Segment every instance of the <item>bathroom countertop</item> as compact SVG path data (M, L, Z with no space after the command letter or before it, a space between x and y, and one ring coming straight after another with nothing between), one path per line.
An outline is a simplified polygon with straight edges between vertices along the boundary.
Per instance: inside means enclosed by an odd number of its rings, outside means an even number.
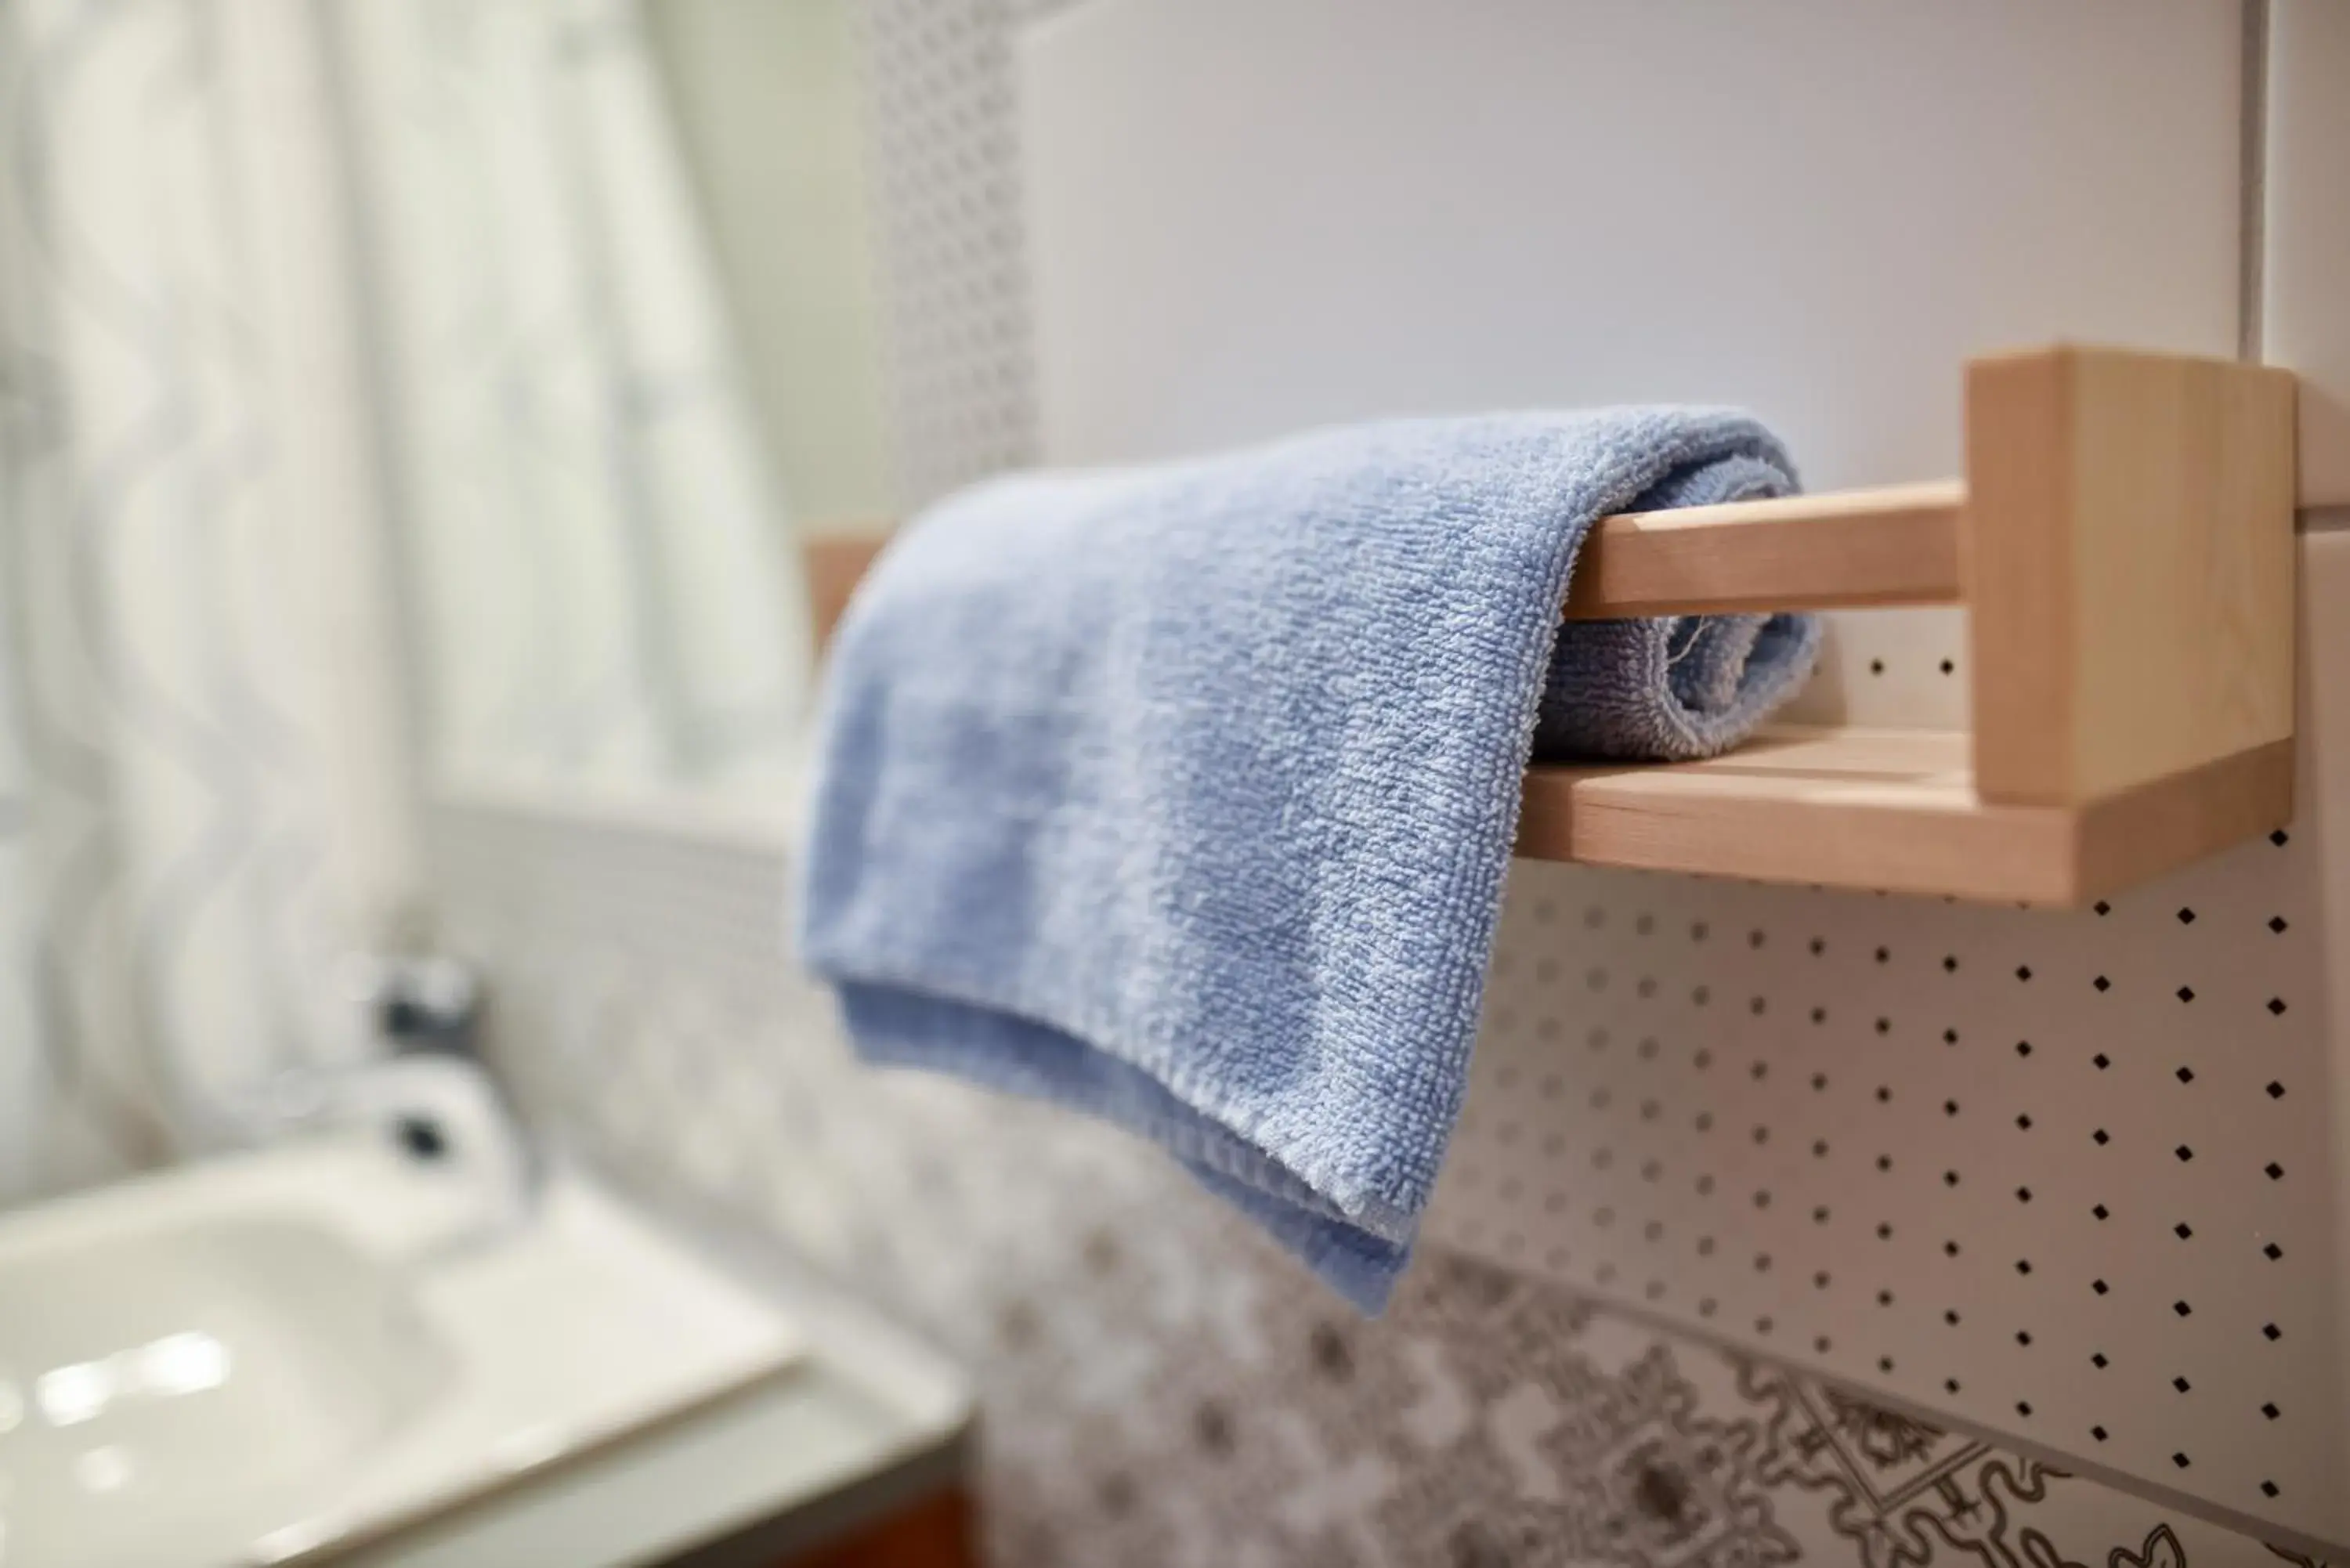
M742 1225L598 1178L789 1312L806 1333L810 1352L800 1363L760 1382L334 1559L350 1568L475 1568L485 1563L559 1563L577 1568L676 1563L681 1568L766 1568L960 1486L966 1478L974 1400L964 1375L946 1358L809 1273L772 1241Z

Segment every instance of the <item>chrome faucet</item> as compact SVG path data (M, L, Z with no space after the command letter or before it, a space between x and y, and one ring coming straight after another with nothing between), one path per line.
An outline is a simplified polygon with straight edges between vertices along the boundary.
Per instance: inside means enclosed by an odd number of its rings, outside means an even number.
M378 1129L409 1161L479 1179L498 1210L490 1222L433 1251L453 1250L499 1235L529 1219L545 1189L546 1160L504 1085L480 1050L485 995L473 969L446 956L362 954L348 961L348 993L359 1013L362 1050L358 1059L338 1064L289 1070L275 1075L234 1115L235 1141L251 1144L325 1127Z

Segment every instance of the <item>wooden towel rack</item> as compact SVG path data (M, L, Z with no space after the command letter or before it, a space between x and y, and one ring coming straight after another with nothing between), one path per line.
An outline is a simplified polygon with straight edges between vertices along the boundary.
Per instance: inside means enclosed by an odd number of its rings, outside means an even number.
M1636 868L2054 905L2081 904L2282 825L2292 816L2294 625L2294 381L2289 373L2241 363L2067 346L1979 359L1966 367L1965 480L1607 517L1586 544L1564 611L1572 619L1710 612L1964 605L1973 680L1970 732L1779 728L1722 759L1700 763L1533 767L1526 775L1518 855ZM827 632L881 542L878 536L812 541L807 561L819 631Z

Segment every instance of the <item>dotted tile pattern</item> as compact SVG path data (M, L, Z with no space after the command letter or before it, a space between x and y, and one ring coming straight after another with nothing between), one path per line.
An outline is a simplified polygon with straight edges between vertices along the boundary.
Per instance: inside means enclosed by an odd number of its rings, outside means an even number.
M2095 1469L2334 1540L2343 1534L2334 1303L2329 1089L2314 855L2286 832L2090 912L2062 915L1519 864L1494 962L1469 1104L1428 1233L1466 1250Z

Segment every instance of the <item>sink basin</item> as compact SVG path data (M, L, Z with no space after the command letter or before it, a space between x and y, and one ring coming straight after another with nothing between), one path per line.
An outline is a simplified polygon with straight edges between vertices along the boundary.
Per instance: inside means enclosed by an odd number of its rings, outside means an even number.
M766 1302L712 1270L584 1177L558 1170L526 1220L501 1226L479 1179L404 1157L380 1138L357 1136L180 1168L0 1220L0 1568L207 1568L320 1556L787 1367L801 1353L797 1331Z

